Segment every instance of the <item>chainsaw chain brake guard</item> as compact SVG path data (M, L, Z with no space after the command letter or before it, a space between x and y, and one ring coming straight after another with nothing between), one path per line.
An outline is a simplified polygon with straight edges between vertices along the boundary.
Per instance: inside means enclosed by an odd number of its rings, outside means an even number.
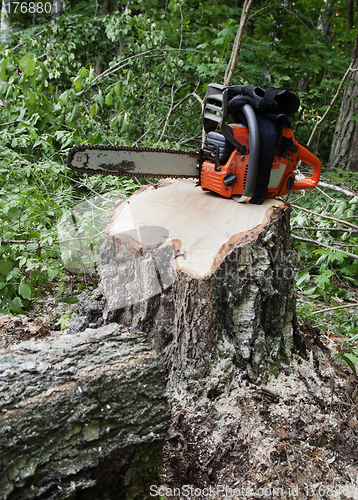
M286 118L293 114L299 106L299 98L288 91L278 91L274 88L264 89L251 86L237 86L227 87L216 83L208 84L204 103L203 125L207 138L203 148L203 162L200 169L200 184L203 189L208 189L228 198L230 197L239 202L249 202L254 195L258 178L260 137L256 112L260 114L271 105L273 110L284 113L278 115L279 119L284 118L286 125L282 125L282 138L279 146L275 148L272 165L269 174L267 188L262 197L271 198L286 194L293 190L314 188L318 183L321 165L319 159L304 146L296 141ZM299 159L313 167L312 177L307 177L300 181L295 180L297 162ZM234 110L239 111L240 123L228 125L225 122L229 113L237 116ZM242 92L241 96L235 97L238 92Z
M205 143L203 149L203 156L207 159L215 162L214 172L221 172L220 160L223 161L220 157L220 134L223 140L223 145L225 150L229 148L236 150L241 154L245 155L248 151L247 145L240 143L235 137L232 127L226 125L225 121L227 117L228 107L228 87L218 84L213 83L208 85L204 102L203 119L204 130L208 135L208 139ZM245 186L241 196L234 196L235 201L240 202L249 202L254 194L256 186L259 156L259 133L256 115L250 104L243 104L242 110L247 123L250 140L250 155L248 155L248 165ZM234 185L236 181L235 174L230 173L222 180L226 188ZM205 179L202 175L201 184L205 189ZM225 157L227 158L227 151L225 151ZM215 132L218 127L220 132Z

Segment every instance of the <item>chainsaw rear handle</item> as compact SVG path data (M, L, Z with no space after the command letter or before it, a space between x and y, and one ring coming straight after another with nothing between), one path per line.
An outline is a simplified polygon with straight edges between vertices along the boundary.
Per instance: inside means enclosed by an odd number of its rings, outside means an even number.
M255 191L257 179L258 166L260 150L259 131L256 114L250 104L245 104L242 108L248 124L250 141L250 149L246 182L244 191L241 197L233 196L233 199L237 202L249 202L253 196Z
M319 180L321 169L321 163L319 159L312 153L302 145L296 142L296 144L298 147L297 155L300 160L312 166L313 170L311 177L307 177L299 181L295 181L293 185L293 190L297 190L315 188Z

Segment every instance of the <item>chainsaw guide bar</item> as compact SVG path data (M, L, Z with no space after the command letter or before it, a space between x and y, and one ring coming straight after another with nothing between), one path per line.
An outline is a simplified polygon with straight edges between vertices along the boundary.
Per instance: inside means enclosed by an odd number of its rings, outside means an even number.
M155 177L160 178L198 178L199 174L199 165L200 155L199 151L189 151L143 147L112 146L90 145L82 145L78 146L74 146L69 152L67 159L67 165L78 173L101 174L119 176L131 176L147 178Z

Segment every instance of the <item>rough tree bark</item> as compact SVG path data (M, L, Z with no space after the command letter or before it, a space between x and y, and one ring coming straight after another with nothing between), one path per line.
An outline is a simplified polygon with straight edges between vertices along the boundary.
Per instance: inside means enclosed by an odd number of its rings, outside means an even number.
M329 168L334 169L338 168L358 172L358 105L358 44L356 39L354 51L350 68L350 85L345 88L343 96L339 115L332 143L329 162Z
M114 324L72 335L59 334L53 337L22 342L0 353L0 385L1 389L0 438L0 498L9 500L32 499L76 499L105 500L113 498L113 491L117 491L121 499L142 499L161 471L163 442L169 422L169 408L164 395L165 381L162 364L143 334L130 333L118 325Z

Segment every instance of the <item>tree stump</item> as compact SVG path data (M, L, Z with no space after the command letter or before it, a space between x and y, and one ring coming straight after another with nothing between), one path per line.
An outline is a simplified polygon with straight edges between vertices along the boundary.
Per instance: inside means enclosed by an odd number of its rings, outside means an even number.
M101 278L105 299L104 322L115 321L135 330L147 332L153 346L161 355L168 371L171 385L185 381L201 390L222 391L226 383L238 372L256 383L265 379L269 373L278 373L281 363L290 363L295 343L302 346L296 325L293 263L289 221L289 205L277 200L266 200L262 205L240 204L195 187L194 180L163 180L159 186L148 187L117 206L107 231L107 236L101 250Z
M51 499L104 500L114 495L121 500L140 500L150 498L149 489L155 484L163 457L163 439L170 423L167 396L174 412L178 401L186 401L184 415L192 404L210 401L229 391L232 385L258 383L268 379L270 373L278 373L282 364L290 364L294 348L302 347L296 326L291 244L289 226L289 206L281 201L267 199L263 205L240 204L199 189L192 180L164 180L157 186L147 187L116 206L101 252L101 286L91 298L84 294L80 298L77 320L69 331L50 338L25 341L0 354L0 379L2 386L0 498L10 500L45 498Z

